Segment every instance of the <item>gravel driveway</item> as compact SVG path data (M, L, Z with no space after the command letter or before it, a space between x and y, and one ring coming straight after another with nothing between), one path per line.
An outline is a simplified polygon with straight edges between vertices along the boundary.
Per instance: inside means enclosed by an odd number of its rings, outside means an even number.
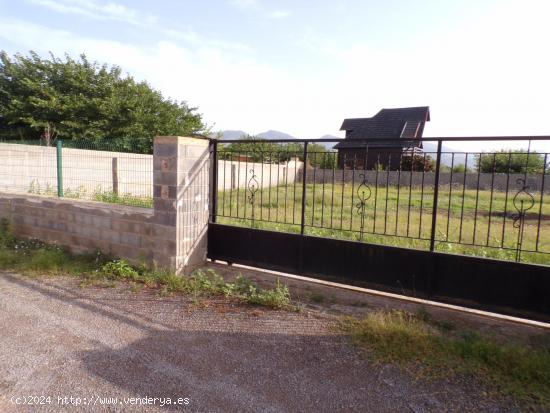
M113 288L79 287L77 280L69 278L44 278L36 279L0 272L0 412L19 411L167 411L290 412L307 411L316 412L351 411L372 412L511 411L482 394L475 384L415 381L390 366L373 365L358 354L334 328L332 318L315 312L291 312L267 310L229 303L222 299L195 300L191 297L161 297L153 291L132 292L126 285ZM13 404L29 401L28 396L43 405ZM179 404L160 404L167 398Z

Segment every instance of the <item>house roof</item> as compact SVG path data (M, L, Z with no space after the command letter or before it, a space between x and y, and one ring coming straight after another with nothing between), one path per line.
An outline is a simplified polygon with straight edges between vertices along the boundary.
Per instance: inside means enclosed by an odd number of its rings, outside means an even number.
M343 148L365 147L365 143L361 143L360 140L365 139L380 139L382 142L369 142L368 146L394 147L409 146L420 146L420 143L409 142L405 145L399 141L387 142L387 140L412 139L417 139L421 137L423 132L425 122L430 120L430 114L428 106L417 107L382 109L374 116L370 118L352 118L344 120L340 129L346 131L346 138L335 146L336 149Z

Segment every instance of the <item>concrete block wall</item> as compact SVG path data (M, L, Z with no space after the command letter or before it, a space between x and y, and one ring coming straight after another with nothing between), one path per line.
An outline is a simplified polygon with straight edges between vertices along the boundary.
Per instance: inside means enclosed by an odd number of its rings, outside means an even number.
M149 209L62 198L48 198L37 196L0 193L0 218L8 218L16 236L27 238L33 238L64 246L76 253L93 252L99 250L106 255L123 258L135 263L144 262L179 272L188 273L206 260L206 231L209 215L210 157L207 140L169 136L155 138L153 162L153 185L154 209Z
M100 250L103 254L127 259L132 262L161 262L165 252L175 245L175 229L154 223L154 211L135 207L105 204L87 201L10 194L2 193L0 197L0 217L8 219L15 234L19 237L37 239L66 247L74 253L88 253Z

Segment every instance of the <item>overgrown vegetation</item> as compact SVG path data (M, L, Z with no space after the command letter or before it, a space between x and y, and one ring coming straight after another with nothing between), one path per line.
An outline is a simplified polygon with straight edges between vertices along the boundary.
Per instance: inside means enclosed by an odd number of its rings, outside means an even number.
M250 304L280 309L290 307L290 294L287 286L279 283L272 289L265 289L260 287L242 276L237 277L234 282L227 282L212 270L196 270L191 277L179 276L167 271L157 270L151 270L143 266L135 267L123 260L113 260L105 263L93 274L89 274L86 278L91 279L95 278L112 280L116 281L121 279L143 284L147 286L160 288L165 293L179 293L199 295L222 295L229 298L235 298Z
M290 292L287 286L277 282L274 288L263 288L240 275L232 282L227 282L212 270L197 270L190 276L180 276L166 270L150 268L144 265L134 266L123 260L112 260L100 254L84 255L74 255L62 248L34 240L28 241L14 238L5 219L0 224L0 269L12 270L29 275L69 275L81 278L83 284L111 285L119 281L132 282L136 288L146 287L155 289L164 294L191 294L195 296L205 296L220 295L249 304L279 309L290 308L291 304Z
M523 344L514 344L502 342L493 337L485 336L473 331L456 330L452 324L435 322L426 311L415 314L396 310L373 312L360 319L349 317L342 319L340 326L343 331L351 336L353 343L365 351L366 355L375 361L393 363L415 373L421 372L430 376L455 373L473 375L492 388L511 396L520 402L541 407L550 407L550 344L533 347Z

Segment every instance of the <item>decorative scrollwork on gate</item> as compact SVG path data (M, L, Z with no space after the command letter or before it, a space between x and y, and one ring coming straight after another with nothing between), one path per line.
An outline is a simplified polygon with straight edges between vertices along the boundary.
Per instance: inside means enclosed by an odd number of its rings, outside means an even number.
M517 183L520 188L513 198L513 205L517 212L517 214L512 215L513 223L513 227L518 229L518 234L516 246L516 261L520 262L522 247L526 212L534 207L535 201L534 196L528 191L529 187L526 182L526 178L517 178Z
M358 203L356 205L357 213L360 217L360 240L363 240L364 229L365 227L366 203L371 198L372 192L370 187L367 182L366 174L362 172L359 176L362 181L357 190Z
M251 175L250 179L249 179L247 184L247 188L249 192L248 198L248 202L251 206L251 216L253 222L255 218L255 202L256 192L258 191L259 187L259 183L256 175L254 169L250 169L249 171Z

